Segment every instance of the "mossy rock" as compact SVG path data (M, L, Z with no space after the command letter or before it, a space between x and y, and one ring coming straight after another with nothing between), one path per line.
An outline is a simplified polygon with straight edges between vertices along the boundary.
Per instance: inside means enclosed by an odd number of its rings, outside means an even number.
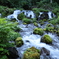
M23 21L23 22L28 24L31 23L31 19L25 18L21 21Z
M22 20L24 17L25 19L25 17L24 13L20 13L22 14L18 14L17 18L20 20Z
M17 47L21 47L23 44L22 38L20 37L18 37L15 41Z
M38 26L38 23L34 22L34 25L37 26Z
M35 28L33 32L34 34L43 35L44 33L43 29L41 28Z
M46 27L46 31L45 29L46 32L50 32L54 33L54 27L49 26L51 27Z
M34 47L30 47L32 48L29 48L24 52L23 59L40 59L40 51Z
M45 35L41 38L41 42L43 42L47 44L52 44L52 40L50 36L49 35Z

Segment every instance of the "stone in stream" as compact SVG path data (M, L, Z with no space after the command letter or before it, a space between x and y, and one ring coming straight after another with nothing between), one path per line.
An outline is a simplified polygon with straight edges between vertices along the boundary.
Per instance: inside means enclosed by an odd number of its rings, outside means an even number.
M41 57L41 59L51 59L50 55L50 51L43 47L42 49L41 47L41 53L40 51Z
M22 38L20 37L18 37L15 41L17 47L21 47L23 44Z
M40 59L40 51L34 47L30 47L32 48L29 48L24 52L23 59Z
M41 42L43 42L47 44L52 44L52 40L50 36L49 35L45 35L41 38Z
M7 55L8 59L15 59L19 57L18 54L18 52L15 47L8 47L7 50L9 51L9 55Z

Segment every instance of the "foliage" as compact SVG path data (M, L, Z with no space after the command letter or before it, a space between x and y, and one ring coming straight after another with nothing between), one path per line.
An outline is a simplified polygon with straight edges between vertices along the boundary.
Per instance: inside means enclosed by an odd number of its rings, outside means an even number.
M0 6L0 12L2 15L2 17L6 17L8 15L12 14L15 9L16 8L10 8L2 6Z
M17 18L20 20L22 20L24 17L25 19L25 17L24 13L20 13L22 14L19 14Z
M33 32L34 34L43 35L44 33L43 29L41 28L35 28Z
M59 24L59 18L55 18L57 19L50 20L49 22L54 25Z
M32 9L36 15L36 19L38 17L39 13L40 12L38 8L34 8Z
M41 42L43 42L47 44L51 44L52 42L52 40L50 36L49 35L45 35L41 38Z
M40 51L34 47L30 47L32 48L28 48L24 53L23 59L40 59L40 52L39 54Z
M8 21L4 18L0 18L0 51L1 55L0 53L0 59L7 59L7 56L5 55L9 55L8 50L6 50L6 48L14 46L10 43L8 42L11 40L13 40L19 36L21 36L19 34L15 32L12 28L13 28L18 25L17 24L17 23L10 22ZM12 35L11 33L12 31ZM17 34L18 34L18 35L17 36Z

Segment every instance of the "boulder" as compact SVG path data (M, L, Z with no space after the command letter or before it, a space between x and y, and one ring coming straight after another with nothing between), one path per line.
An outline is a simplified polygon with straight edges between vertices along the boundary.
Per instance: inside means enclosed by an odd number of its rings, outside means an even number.
M43 42L47 44L52 44L52 40L50 36L49 35L45 35L41 38L41 42Z
M17 47L21 47L23 44L22 38L20 37L18 37L15 41Z
M29 48L24 52L23 59L40 59L40 52L39 54L40 51L34 47L30 47L32 48Z
M9 55L7 55L8 59L16 59L20 56L18 56L18 52L15 47L10 47L6 49L9 51Z
M34 34L43 35L44 33L43 29L41 28L35 28L33 32Z

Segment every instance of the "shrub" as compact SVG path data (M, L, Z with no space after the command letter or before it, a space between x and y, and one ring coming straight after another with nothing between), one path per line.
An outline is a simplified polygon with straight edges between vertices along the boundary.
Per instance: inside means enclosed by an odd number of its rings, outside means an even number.
M34 8L32 9L36 15L36 19L39 15L39 9L38 8Z
M50 22L50 23L54 25L59 24L59 18L57 18L53 20L48 21Z
M18 37L15 41L17 47L19 47L23 45L23 42L21 37Z
M23 22L28 24L31 23L31 19L25 18L24 17Z
M43 35L44 33L43 29L41 28L35 28L33 32L34 34Z
M6 17L8 15L12 14L15 9L16 8L10 8L2 6L0 6L0 12L2 15L2 17Z
M41 52L37 49L33 47L29 48L24 52L24 54L23 59L40 59L40 53L38 52Z
M51 44L52 42L52 40L49 35L45 35L41 38L41 42L43 42L47 44Z
M8 59L6 55L9 55L9 53L7 49L6 48L14 46L13 45L13 44L8 42L11 40L12 40L12 41L18 37L19 36L21 36L19 34L12 29L13 28L18 25L17 24L17 23L10 22L8 21L4 18L0 18L0 59Z

